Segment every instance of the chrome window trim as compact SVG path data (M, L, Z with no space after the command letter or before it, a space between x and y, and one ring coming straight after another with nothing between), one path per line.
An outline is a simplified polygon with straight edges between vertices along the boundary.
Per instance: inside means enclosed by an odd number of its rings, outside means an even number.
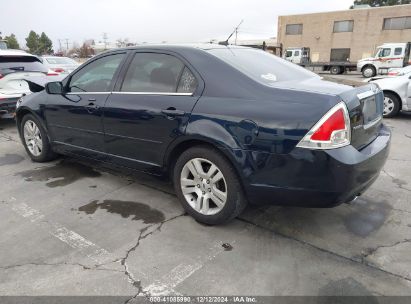
M172 96L193 96L194 93L187 93L169 92L131 92L119 91L115 91L111 93L114 94L125 95L123 94L132 95L155 95Z
M107 94L111 94L111 92L68 92L64 95L98 95Z

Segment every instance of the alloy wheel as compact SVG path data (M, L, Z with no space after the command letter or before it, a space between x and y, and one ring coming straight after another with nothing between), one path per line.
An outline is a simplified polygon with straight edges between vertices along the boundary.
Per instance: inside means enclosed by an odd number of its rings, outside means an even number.
M387 97L384 97L384 104L383 115L388 115L393 111L395 106L394 102L391 98Z
M181 172L180 181L181 189L184 196L189 205L196 211L204 215L212 215L221 211L224 207L227 201L228 190L226 181L222 172L215 164L208 160L201 158L195 158L188 161L184 166Z
M364 76L368 78L373 76L374 72L372 68L366 68L364 71Z
M41 154L43 150L43 144L40 130L39 128L34 121L30 120L27 120L24 125L23 129L23 133L25 142L28 149L32 155L37 156L41 155Z

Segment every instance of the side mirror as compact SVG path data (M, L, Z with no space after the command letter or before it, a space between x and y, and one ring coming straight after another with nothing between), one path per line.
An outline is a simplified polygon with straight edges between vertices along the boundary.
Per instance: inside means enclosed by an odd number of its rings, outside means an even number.
M45 88L47 93L50 94L56 94L61 95L63 92L63 86L62 82L50 82L46 84Z

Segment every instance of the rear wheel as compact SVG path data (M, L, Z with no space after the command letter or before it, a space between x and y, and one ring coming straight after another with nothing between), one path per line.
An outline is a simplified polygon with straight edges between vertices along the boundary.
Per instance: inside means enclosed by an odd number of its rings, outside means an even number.
M227 159L218 151L207 146L198 146L185 151L179 158L174 168L173 177L174 184L177 195L186 211L196 220L203 223L213 225L225 223L237 216L242 212L246 205L246 200L240 182L234 169Z
M32 114L28 114L23 117L21 124L21 136L23 140L23 143L28 154L33 161L40 162L44 162L49 161L56 157L56 155L51 149L47 134L45 130L37 119Z
M399 98L395 95L389 92L384 92L384 104L383 117L389 118L397 115L400 109L400 102Z
M362 69L362 73L363 77L367 78L374 77L376 75L376 71L375 67L371 66L366 66Z
M330 73L334 75L340 74L342 69L341 68L340 66L332 66L330 70Z

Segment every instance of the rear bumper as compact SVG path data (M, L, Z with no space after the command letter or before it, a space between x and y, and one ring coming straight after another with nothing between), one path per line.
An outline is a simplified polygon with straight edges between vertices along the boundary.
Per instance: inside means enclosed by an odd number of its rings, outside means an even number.
M7 99L1 99L0 102L0 118L12 118L14 115L16 108L16 104L19 98L9 98Z
M256 204L270 204L309 207L332 207L352 200L357 196L362 194L377 178L388 156L391 136L390 131L382 125L378 137L360 152L352 146L329 150L314 150L295 148L289 155L279 155L264 153L253 153L253 160L255 164L253 172L245 178L244 183L247 196L250 202Z

